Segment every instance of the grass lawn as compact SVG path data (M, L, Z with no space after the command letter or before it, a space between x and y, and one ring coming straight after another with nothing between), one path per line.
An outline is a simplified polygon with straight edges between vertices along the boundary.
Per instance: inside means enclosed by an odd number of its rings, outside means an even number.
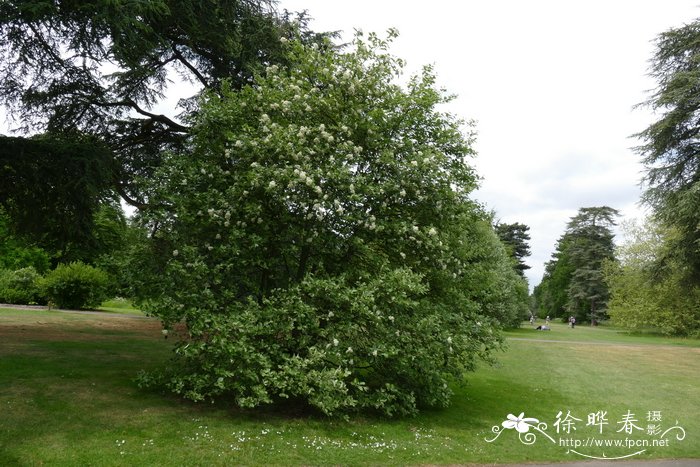
M102 305L97 309L100 311L112 312L125 314L142 315L143 313L139 310L134 307L132 303L125 299L121 298L113 298L102 303Z
M115 314L110 316L2 309L0 320L0 465L167 465L300 464L307 465L512 463L586 460L578 454L613 457L644 450L635 459L700 458L700 341L629 335L609 328L566 327L555 323L551 332L540 332L527 328L508 333L508 349L500 355L497 367L483 367L455 390L454 404L447 410L428 410L418 417L400 420L360 417L347 421L301 416L291 408L281 415L269 411L247 412L228 407L186 403L169 396L140 391L132 381L138 370L157 367L170 357L170 342L163 339L157 321ZM676 440L677 429L667 434L668 446L646 447L566 447L561 440L630 440L635 443L660 438L646 433L652 423L664 431L677 424L685 430L685 439ZM530 429L537 437L533 445L522 444L515 430L503 430L497 439L491 429L506 419L506 415L523 413L548 424L543 434ZM571 434L557 433L554 424L559 411L577 417ZM586 426L588 414L605 410L608 426ZM641 429L625 434L622 417L631 414Z

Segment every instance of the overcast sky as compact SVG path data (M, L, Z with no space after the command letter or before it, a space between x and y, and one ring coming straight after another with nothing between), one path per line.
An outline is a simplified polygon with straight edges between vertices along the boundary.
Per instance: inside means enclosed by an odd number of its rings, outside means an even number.
M639 181L643 173L638 156L630 149L639 143L630 136L644 129L654 118L648 110L632 108L646 99L655 82L647 76L655 36L699 17L698 0L438 0L426 1L372 0L337 1L319 0L281 0L280 7L294 11L307 10L314 19L310 27L316 31L340 30L349 41L355 28L368 32L383 32L392 26L400 30L391 52L408 61L408 70L414 72L427 63L435 66L440 85L459 95L450 110L464 119L476 119L478 157L473 162L484 182L474 197L495 211L502 222L519 222L530 226L532 256L528 259L531 288L541 281L544 263L549 259L567 222L581 207L606 205L619 209L625 218L641 217Z

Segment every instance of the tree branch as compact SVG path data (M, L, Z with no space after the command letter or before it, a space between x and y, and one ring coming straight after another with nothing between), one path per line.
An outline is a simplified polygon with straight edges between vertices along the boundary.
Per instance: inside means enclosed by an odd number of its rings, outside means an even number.
M128 204L140 210L143 210L149 206L145 203L138 201L129 195L126 190L122 183L117 182L115 185L117 192L122 199Z
M174 53L174 56L187 68L191 71L204 87L208 89L210 87L209 83L205 77L187 60L177 48L176 44L172 44L171 47Z
M172 130L183 133L187 133L190 131L190 127L182 125L162 114L155 114L142 109L134 100L127 98L120 101L110 102L105 102L95 101L94 104L104 107L117 107L121 106L130 108L142 115L150 118L151 120L160 122L171 128Z

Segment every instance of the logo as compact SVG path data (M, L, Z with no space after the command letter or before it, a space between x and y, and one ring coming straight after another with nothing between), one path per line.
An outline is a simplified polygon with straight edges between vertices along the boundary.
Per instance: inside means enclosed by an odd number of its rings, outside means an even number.
M682 441L686 438L686 431L677 422L669 427L664 426L662 411L647 411L644 417L639 417L629 410L625 413L619 415L611 423L607 411L601 410L586 414L585 421L568 411L559 410L551 426L536 418L526 417L523 411L517 417L510 413L501 424L493 426L491 430L495 435L492 439L485 438L486 442L493 443L505 432L513 430L522 444L530 446L541 440L554 444L567 449L567 454L572 454L591 459L606 460L626 459L642 454L650 448L669 447L671 442ZM631 451L625 454L609 457L604 452L612 449L616 451Z

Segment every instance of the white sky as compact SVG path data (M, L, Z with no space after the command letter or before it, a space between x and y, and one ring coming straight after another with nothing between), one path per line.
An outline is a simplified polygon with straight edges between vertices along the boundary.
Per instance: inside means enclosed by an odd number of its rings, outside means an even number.
M645 100L656 83L647 76L655 36L699 17L698 0L468 0L461 1L365 0L344 1L314 0L281 0L279 7L294 11L307 10L312 18L311 28L318 31L341 30L349 41L355 28L380 33L394 26L400 33L391 53L407 60L411 74L426 64L434 64L440 84L459 96L450 110L461 118L476 120L478 158L473 162L484 182L474 197L489 206L504 223L520 222L530 226L532 256L527 260L531 287L540 282L544 267L568 221L581 207L607 205L620 210L625 217L641 217L639 181L643 172L637 154L630 150L639 142L629 136L644 129L655 118L646 110L632 107Z

